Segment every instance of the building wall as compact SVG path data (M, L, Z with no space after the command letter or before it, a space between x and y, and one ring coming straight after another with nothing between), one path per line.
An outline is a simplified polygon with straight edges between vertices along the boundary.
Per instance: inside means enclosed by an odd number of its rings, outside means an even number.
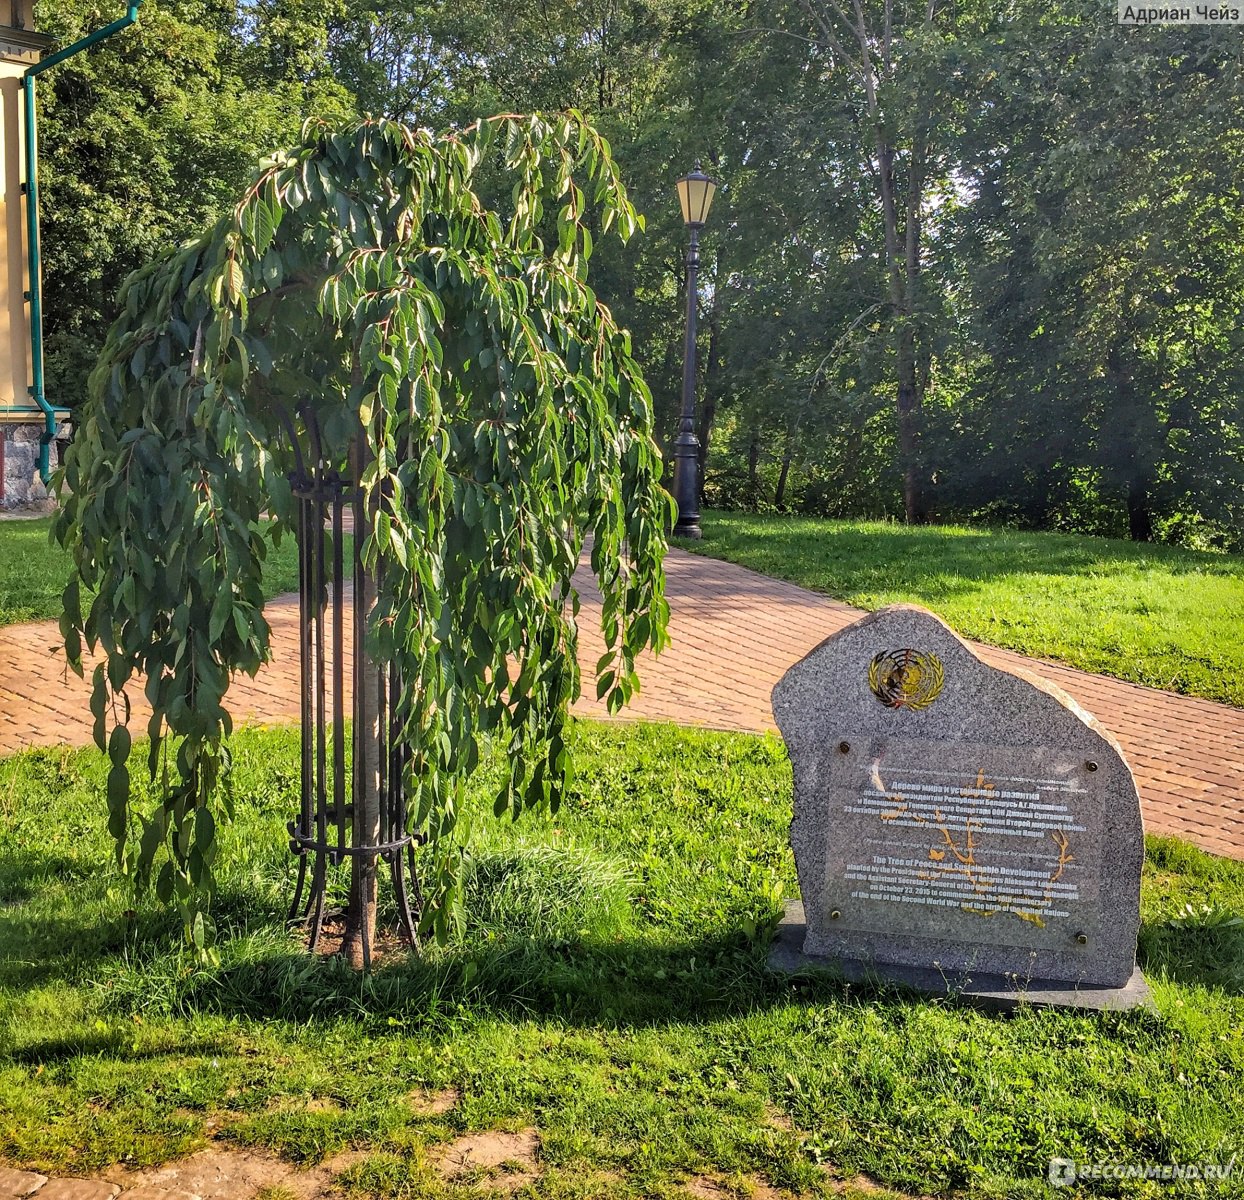
M38 443L44 432L44 421L30 395L29 306L25 295L28 285L25 224L26 214L22 185L25 177L21 75L40 58L38 51L23 47L17 31L33 30L31 0L0 1L0 196L0 438L3 444L3 467L0 471L0 507L47 503L46 491L37 476Z

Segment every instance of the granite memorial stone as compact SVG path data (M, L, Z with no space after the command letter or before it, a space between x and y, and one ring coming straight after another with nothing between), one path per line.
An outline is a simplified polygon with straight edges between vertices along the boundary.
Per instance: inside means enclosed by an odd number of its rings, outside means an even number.
M829 964L851 979L874 975L933 991L958 993L1004 1006L1022 1001L1114 1009L1148 1002L1148 989L1135 963L1144 832L1136 786L1116 741L1066 694L1038 677L988 667L939 617L915 606L896 605L871 614L826 640L787 672L773 690L773 708L794 768L794 814L790 832L803 902L790 904L770 961L778 970Z

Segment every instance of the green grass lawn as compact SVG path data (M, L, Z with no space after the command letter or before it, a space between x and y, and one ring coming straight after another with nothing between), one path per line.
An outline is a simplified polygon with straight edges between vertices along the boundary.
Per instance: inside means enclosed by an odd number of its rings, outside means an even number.
M763 967L771 919L796 882L788 842L790 771L778 740L649 726L577 726L577 782L561 812L503 825L484 815L502 764L492 763L477 782L468 927L461 941L418 960L397 956L365 980L329 960L308 960L282 926L292 880L284 822L294 812L299 761L294 730L247 731L235 738L238 818L221 833L220 966L201 969L179 948L177 919L131 897L109 863L103 795L106 761L94 751L37 750L0 762L0 1162L85 1175L114 1163L156 1164L207 1144L266 1148L305 1163L353 1146L366 1153L341 1182L345 1197L479 1198L488 1180L445 1181L434 1168L435 1148L472 1130L534 1129L539 1139L537 1170L517 1195L547 1200L702 1195L837 1195L835 1180L865 1176L904 1193L1021 1197L1064 1196L1043 1182L1050 1157L1127 1163L1225 1161L1244 1146L1244 867L1172 841L1151 840L1144 878L1142 955L1159 1011L1096 1015L1030 1010L1003 1017L894 991L770 976ZM1100 1183L1083 1194L1172 1196L1171 1185ZM412 1097L454 1088L458 1099L449 1112L427 1113ZM1239 1195L1220 1183L1197 1195Z
M20 622L60 618L61 597L72 567L71 557L49 539L52 518L0 520L0 626ZM265 596L297 590L297 551L293 537L286 537L278 548L270 542L265 568Z
M891 523L829 520L714 512L704 515L704 540L682 546L796 583L870 610L895 602L917 603L934 611L965 637L1116 677L1244 707L1244 557L1098 538L948 526L913 528Z

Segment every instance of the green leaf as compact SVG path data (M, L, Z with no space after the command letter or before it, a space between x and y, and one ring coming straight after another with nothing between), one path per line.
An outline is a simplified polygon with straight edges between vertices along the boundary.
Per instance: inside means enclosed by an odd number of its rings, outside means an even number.
M224 281L225 295L231 300L236 301L240 296L244 287L244 278L241 266L235 259L231 258L226 262Z
M232 620L233 597L229 586L223 586L217 589L212 604L210 613L208 635L209 641L214 645L219 643L225 625Z
M128 761L131 745L131 738L127 727L123 725L117 725L113 729L109 738L108 749L108 756L114 766L122 766Z
M255 202L255 218L253 242L255 252L260 255L264 254L271 244L275 234L281 210L271 208L263 199L257 198Z
M175 874L172 862L165 862L162 867L157 877L155 888L157 898L166 905L172 901L175 891Z
M118 843L122 842L127 833L127 819L130 790L130 778L128 770L124 765L114 765L108 772L106 790L109 818L108 825L110 833Z
M106 751L105 724L108 694L104 666L101 662L94 669L92 679L92 689L90 707L94 719L93 730L94 741L101 751Z
M210 809L206 807L198 808L195 817L195 846L201 853L205 853L214 843L216 830L214 817Z
M600 694L613 707L629 694L635 644L664 633L662 524L667 511L651 401L623 331L587 286L588 233L628 204L603 142L576 119L505 117L436 137L377 119L336 127L313 122L292 154L263 166L220 220L130 275L77 421L57 535L79 569L60 629L70 655L98 641L109 658L91 677L95 740L109 755L109 827L138 884L154 875L158 898L176 907L202 960L213 935L208 913L217 855L226 853L216 814L229 812L230 677L256 668L265 651L265 540L255 532L266 512L291 527L301 511L314 538L323 510L293 497L291 430L319 484L361 489L377 513L373 531L357 530L364 570L376 572L377 599L368 652L402 679L399 738L410 765L411 808L428 839L425 924L441 937L462 923L465 781L479 766L484 737L508 747L514 769L496 810L516 818L528 807L557 803L570 752L560 738L578 669L567 661L575 546L593 534L593 566L619 657L600 660ZM128 841L131 797L123 688L136 674L146 678L152 799L136 852ZM570 205L561 259L545 241L544 204ZM510 175L498 192L492 148L504 147ZM513 204L503 219L490 198L509 191ZM96 596L82 622L81 588Z

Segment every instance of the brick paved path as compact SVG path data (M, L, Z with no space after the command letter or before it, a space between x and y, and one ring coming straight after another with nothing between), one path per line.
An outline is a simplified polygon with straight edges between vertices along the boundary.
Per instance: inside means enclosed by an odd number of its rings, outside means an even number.
M819 642L860 615L858 610L798 587L719 561L671 550L667 563L673 645L641 670L642 689L627 711L631 719L667 720L728 730L761 731L775 728L769 704L770 689L785 670ZM1137 779L1148 832L1179 835L1213 852L1244 859L1244 710L1143 687L981 646L980 655L994 666L1030 668L1064 689L1118 737ZM0 755L41 743L87 744L92 740L87 687L49 650L59 642L55 624L42 623L0 629ZM273 630L274 660L254 681L242 676L231 689L232 710L239 721L282 722L297 719L297 601L284 597L266 609ZM584 663L594 663L601 652L594 613L599 595L582 578ZM575 709L585 715L604 717L604 707L586 696ZM145 715L136 704L135 729L145 726Z

